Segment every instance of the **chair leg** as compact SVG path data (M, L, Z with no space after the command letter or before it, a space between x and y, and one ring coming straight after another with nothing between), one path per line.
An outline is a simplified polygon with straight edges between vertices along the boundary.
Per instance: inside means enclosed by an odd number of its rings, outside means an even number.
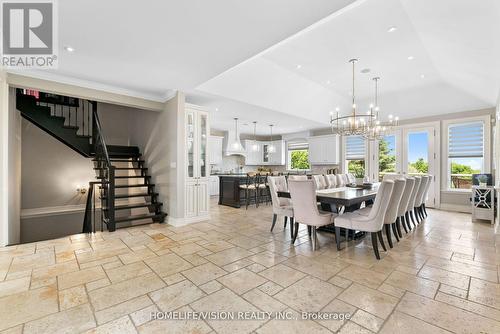
M307 227L308 232L308 236L311 237L312 229L312 228L309 224Z
M425 203L423 203L422 206L424 212L426 217L428 216L428 212L427 214Z
M256 189L255 190L255 200L256 206L258 209L260 199L259 192L258 188Z
M249 199L249 193L248 189L245 189L246 201L246 210L248 209L250 197Z
M391 237L390 224L384 224L385 226L385 230L388 243L390 248L393 248L392 238Z
M272 232L275 226L277 219L277 214L273 214L273 219L271 228L271 232Z
M407 225L405 217L405 215L403 215L400 220L401 224L402 225L404 230L405 230L405 233L408 233Z
M384 251L387 251L387 249L384 242L382 232L382 230L377 232L378 238L382 247Z
M396 221L396 226L399 237L400 238L402 238L401 223L401 217L398 217Z
M286 216L284 216L284 228L286 228L288 217Z
M335 236L337 248L338 252L339 251L341 250L341 242L340 238L341 232L341 228L336 226L335 229Z
M296 222L294 224L294 232L292 240L292 242L290 243L294 244L296 240L298 234L299 224L300 223Z
M315 228L312 228L312 249L314 252L317 248L317 232Z
M379 260L380 260L380 256L378 248L377 235L376 231L371 233L372 244L376 258Z
M293 240L294 230L294 217L290 217L290 235Z
M399 241L399 234L397 230L396 222L394 223L391 224L391 225L393 233L398 243Z

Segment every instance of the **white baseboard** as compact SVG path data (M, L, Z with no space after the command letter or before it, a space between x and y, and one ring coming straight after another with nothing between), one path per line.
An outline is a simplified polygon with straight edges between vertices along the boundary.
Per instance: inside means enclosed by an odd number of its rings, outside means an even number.
M470 205L449 204L445 203L441 203L441 204L439 208L441 210L448 211L461 212L466 213L470 213L473 211Z
M176 218L169 216L167 216L167 224L171 225L175 227L185 226L186 225L199 222L206 221L210 220L210 216L209 214L207 215L184 218Z

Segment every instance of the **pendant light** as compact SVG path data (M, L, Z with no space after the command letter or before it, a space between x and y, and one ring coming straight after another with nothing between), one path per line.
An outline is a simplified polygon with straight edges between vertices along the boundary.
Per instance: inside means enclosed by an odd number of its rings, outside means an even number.
M276 150L276 148L273 143L273 126L275 125L271 124L269 125L270 127L270 137L271 143L268 147L268 152L270 153L274 153Z
M251 150L254 152L259 152L260 150L260 146L257 142L256 135L256 127L257 121L253 121L254 127L254 138L253 143L251 147Z
M243 150L242 146L239 139L238 124L238 118L234 118L235 124L235 136L234 141L231 145L232 149L235 151L239 151Z

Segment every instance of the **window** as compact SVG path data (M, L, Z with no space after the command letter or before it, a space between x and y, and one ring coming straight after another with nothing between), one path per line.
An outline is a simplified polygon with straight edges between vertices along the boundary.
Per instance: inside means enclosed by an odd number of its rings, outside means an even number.
M345 154L346 164L348 172L352 174L357 178L363 178L365 175L365 140L360 136L347 136L346 139Z
M396 172L396 135L387 135L379 141L378 145L379 151L379 180L382 180L384 175L387 173L392 173Z
M288 170L310 170L309 155L309 146L307 142L294 142L292 143L288 143L287 150L287 164Z
M472 185L472 174L484 173L484 155L485 149L484 138L484 122L474 122L458 124L452 124L448 126L448 158L447 167L448 189L470 189Z

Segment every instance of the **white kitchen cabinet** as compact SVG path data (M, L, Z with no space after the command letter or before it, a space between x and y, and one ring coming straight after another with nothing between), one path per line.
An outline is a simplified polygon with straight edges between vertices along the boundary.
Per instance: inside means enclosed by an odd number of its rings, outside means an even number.
M325 136L308 137L309 149L309 160L312 165L322 165L339 164L340 161L339 156L339 140L338 135L329 135Z
M187 107L185 120L186 130L186 195L185 210L186 218L200 218L208 217L209 213L209 195L208 191L209 175L209 166L208 131L209 127L208 120L208 113L193 107Z
M210 135L208 145L209 143L209 164L212 165L216 165L222 163L223 155L222 150L223 152L223 137L215 136L211 136Z
M215 196L219 195L219 177L217 176L210 176L209 181L209 195L211 196Z
M285 159L285 145L283 140L267 141L258 141L256 142L259 147L259 151L256 152L252 151L252 147L254 144L254 140L245 140L246 157L245 164L248 165L257 165L261 166L270 165L284 165L286 160ZM269 148L272 144L276 148L275 152L270 152Z

